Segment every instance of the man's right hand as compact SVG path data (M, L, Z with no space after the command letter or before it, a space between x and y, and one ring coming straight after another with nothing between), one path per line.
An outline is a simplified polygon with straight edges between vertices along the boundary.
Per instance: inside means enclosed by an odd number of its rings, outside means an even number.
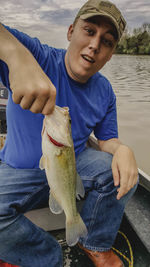
M9 71L9 75L10 87L12 91L12 96L13 100L16 104L20 104L20 105L23 109L27 109L34 113L41 113L45 115L49 114L53 111L55 104L56 93L56 89L46 74L45 74L32 55L28 55L28 59L27 57L17 63L17 68L16 66L11 68L10 66Z
M56 93L56 89L48 77L44 72L38 63L33 56L26 47L25 47L10 33L0 24L0 37L1 41L0 52L0 57L7 65L9 69L9 77L10 87L12 91L12 98L15 103L20 105L23 109L27 109L34 113L41 113L45 115L49 114L53 111L55 104Z

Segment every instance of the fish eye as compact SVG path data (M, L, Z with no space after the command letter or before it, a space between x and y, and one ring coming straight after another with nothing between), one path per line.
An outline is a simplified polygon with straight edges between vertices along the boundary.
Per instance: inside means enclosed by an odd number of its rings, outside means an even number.
M71 124L71 119L69 119L69 123Z

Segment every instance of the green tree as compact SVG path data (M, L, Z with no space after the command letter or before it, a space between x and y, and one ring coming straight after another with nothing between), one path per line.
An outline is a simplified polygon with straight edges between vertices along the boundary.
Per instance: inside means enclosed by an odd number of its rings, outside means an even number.
M131 35L129 29L127 28L116 49L116 53L125 54L143 54L150 55L150 23L143 23L143 25L141 27L133 29L133 33Z

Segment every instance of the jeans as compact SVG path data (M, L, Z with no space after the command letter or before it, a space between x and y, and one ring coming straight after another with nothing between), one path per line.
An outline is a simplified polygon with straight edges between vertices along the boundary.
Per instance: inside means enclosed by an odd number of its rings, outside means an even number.
M77 161L77 170L79 174L82 179L86 192L87 197L81 212L81 216L86 224L88 230L88 234L86 238L80 239L80 243L85 247L92 250L103 251L108 251L112 246L114 242L121 223L124 211L125 206L128 201L131 197L137 188L137 184L125 195L119 200L116 199L117 193L117 189L114 185L111 167L112 158L111 154L95 150L91 148L88 148L79 155Z
M15 169L1 162L0 165L0 259L10 263L25 267L62 267L62 252L59 244L51 235L35 225L22 214L34 208L44 206L48 203L49 193L49 189L44 170L36 169ZM107 153L95 150L91 148L87 148L77 157L76 162L77 170L84 183L86 194L86 198L81 213L81 215L88 229L88 234L86 238L79 241L86 247L93 250L104 251L109 250L113 244L122 219L125 205L135 191L136 186L132 189L123 197L119 200L116 199L116 189L113 184L111 166L112 156Z

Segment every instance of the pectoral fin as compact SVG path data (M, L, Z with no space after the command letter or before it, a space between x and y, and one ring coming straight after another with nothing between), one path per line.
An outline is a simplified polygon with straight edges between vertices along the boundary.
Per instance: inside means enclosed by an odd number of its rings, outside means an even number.
M85 194L85 190L81 179L78 173L77 172L76 185L76 195L77 199L81 200L80 199L80 196L83 198Z
M39 163L39 166L41 170L45 169L45 158L46 157L42 156Z
M49 200L49 207L52 212L52 213L57 214L59 214L63 212L63 210L61 206L59 204L55 198L52 193L50 193Z

